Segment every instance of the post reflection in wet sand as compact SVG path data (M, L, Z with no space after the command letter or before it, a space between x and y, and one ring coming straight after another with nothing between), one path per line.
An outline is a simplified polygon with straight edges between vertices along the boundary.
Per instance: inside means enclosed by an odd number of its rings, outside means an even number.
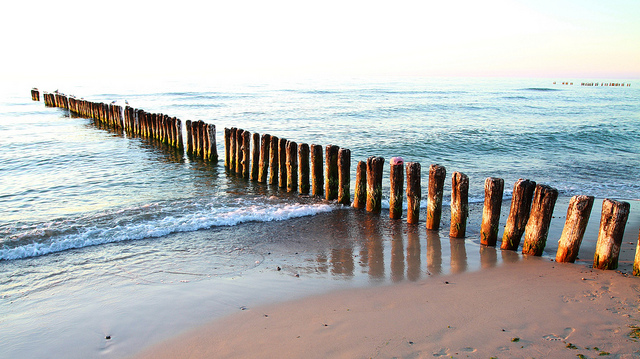
M403 228L402 224L397 220L393 220L390 225L392 233L391 236L391 278L392 282L398 282L404 280L405 262L403 234ZM407 260L409 256L407 252Z
M427 268L429 273L432 274L437 275L442 273L442 252L441 241L440 236L438 231L434 231L426 230L427 244Z
M467 270L467 256L465 244L465 239L461 238L450 238L450 252L451 273L459 273L463 272Z
M384 247L382 241L382 236L379 217L374 214L370 214L366 216L364 225L367 253L368 265L369 269L368 273L371 279L376 281L383 280L385 275L384 254Z
M497 252L496 247L491 246L487 246L481 245L479 250L480 252L480 260L482 268L489 268L497 266Z
M421 249L419 228L418 225L408 225L407 232L407 252L406 256L407 266L407 279L411 281L416 281L420 279L422 274L421 269Z

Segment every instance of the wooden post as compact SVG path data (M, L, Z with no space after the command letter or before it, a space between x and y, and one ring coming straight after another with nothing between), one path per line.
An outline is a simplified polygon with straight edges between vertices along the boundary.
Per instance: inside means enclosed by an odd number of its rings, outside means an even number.
M252 150L252 155L251 170L250 179L253 181L258 181L259 174L260 154L261 146L259 133L254 133L252 136L252 141L253 145Z
M251 143L250 145L251 137L251 133L248 131L243 131L243 139L242 144L243 142L242 161L242 170L243 168L242 174L244 178L249 178L250 171L250 167Z
M442 206L442 202L444 185L444 181L446 177L446 171L445 167L435 164L431 164L429 171L428 193L427 206L427 214L426 227L427 229L438 230L440 225Z
M390 219L401 219L403 210L402 206L404 194L404 160L400 157L392 157L390 161L390 189L389 206L390 204L389 215Z
M608 270L612 270L617 269L619 253L631 205L627 202L617 201L604 198L602 208L600 226L593 263L593 268Z
M366 208L366 197L367 189L366 191L367 177L367 163L364 161L359 161L357 165L356 172L356 178L354 198L353 205L354 208Z
M270 153L269 164L270 170L268 183L271 185L277 186L279 177L279 138L275 136L270 136Z
M179 148L182 152L184 146L183 146L182 127L181 121L182 120L178 119L176 121L177 141L178 150Z
M339 147L334 145L327 145L326 148L325 177L326 178L325 187L325 200L334 200L338 198L338 186L339 182L338 175L338 155Z
M527 179L519 179L514 185L509 215L506 224L501 245L501 250L516 250L518 248L528 220L534 191L536 187L536 183Z
M338 151L338 203L349 206L351 204L350 193L350 175L351 153L349 149L344 148L340 148Z
M384 162L384 158L372 156L367 159L367 193L366 210L370 212L379 213L381 210L382 186L382 179Z
M218 160L217 144L216 137L216 128L214 124L208 124L207 126L208 144L209 145L208 152L209 156L209 161L217 162Z
M231 129L225 127L224 131L224 135L225 153L225 160L224 165L227 170L229 169L231 161L230 158L230 147L231 133Z
M230 154L229 169L228 169L230 173L235 173L236 167L236 163L237 159L236 155L237 137L237 128L233 127L230 130L230 143L229 150Z
M297 191L298 177L298 166L297 151L298 147L296 142L290 141L287 143L286 156L287 182L287 192L293 192Z
M270 147L271 137L269 134L263 134L261 139L260 154L258 176L258 183L266 183L267 179L269 164Z
M414 162L410 162L406 164L407 188L406 192L407 198L407 223L412 224L418 223L420 210L421 196L421 167L420 163Z
M454 172L452 178L451 212L450 233L450 237L457 238L464 238L466 235L466 227L468 215L468 201L469 179L464 173L458 172Z
M236 165L235 170L236 174L242 175L243 171L242 169L243 163L243 152L244 130L240 129L237 129L236 136Z
M319 197L323 195L324 186L323 163L323 155L322 146L318 145L312 144L310 148L311 174L311 191L312 196Z
M187 154L190 155L193 153L193 148L192 127L192 121L186 119L187 144L186 149ZM146 134L146 119L145 121L145 136L143 137L147 137Z
M298 145L299 169L299 194L309 194L310 190L310 149L308 144L303 143Z
M578 255L579 250L590 215L594 200L594 196L582 196L575 196L571 198L567 212L565 223L561 237L559 241L556 257L556 262L567 262L574 263Z
M525 236L522 253L528 255L541 256L545 246L551 219L553 214L553 210L557 199L558 193L556 189L549 186L538 184L535 189L531 208L531 213L525 229Z
M640 230L639 232L638 241L637 241L635 257L633 266L633 270L632 274L635 276L640 276Z
M496 247L497 239L498 234L501 208L504 186L504 179L498 178L490 177L485 180L485 193L481 231L481 245Z
M283 138L280 138L279 143L279 170L280 174L279 179L279 188L287 188L287 177L286 160L286 156L287 140Z

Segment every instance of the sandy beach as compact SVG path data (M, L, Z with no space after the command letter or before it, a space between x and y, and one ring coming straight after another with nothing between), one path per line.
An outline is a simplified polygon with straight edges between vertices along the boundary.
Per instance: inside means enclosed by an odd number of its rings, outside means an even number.
M599 221L601 200L597 199L578 262L574 264L557 263L549 257L508 256L515 253L480 247L480 264L483 270L468 272L458 271L460 258L452 239L450 259L452 269L444 275L429 276L420 280L343 290L270 305L244 308L231 315L186 332L143 351L137 358L392 358L454 357L539 358L609 357L624 358L640 358L640 278L629 275L638 234L638 217L633 215L629 219L618 271L599 271L589 267ZM547 253L553 253L563 226L568 197L558 201L548 240ZM639 203L633 201L632 213ZM498 266L494 257L502 257ZM477 221L477 205L476 214L470 221ZM463 253L465 269L467 256Z

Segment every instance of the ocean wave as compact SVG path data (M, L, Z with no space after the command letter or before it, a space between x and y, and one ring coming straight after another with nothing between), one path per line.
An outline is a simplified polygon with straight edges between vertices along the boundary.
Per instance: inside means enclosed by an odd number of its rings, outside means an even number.
M220 226L233 226L248 222L262 222L279 221L332 211L336 207L326 204L256 204L251 206L235 207L224 207L213 209L207 208L192 212L155 216L138 221L130 221L118 219L97 225L77 228L73 231L56 229L50 223L44 228L29 229L20 234L13 235L11 241L6 241L0 251L0 260L9 260L40 256L61 251L109 243L160 237L179 232L188 232Z

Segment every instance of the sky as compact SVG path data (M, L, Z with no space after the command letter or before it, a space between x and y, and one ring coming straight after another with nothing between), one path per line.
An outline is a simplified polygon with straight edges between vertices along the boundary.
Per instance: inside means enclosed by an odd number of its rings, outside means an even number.
M297 0L153 1L120 0L106 1L67 0L51 1L14 1L4 5L0 18L2 49L0 79L38 79L44 77L118 78L122 77L177 78L189 76L219 78L227 77L366 76L535 77L566 79L639 79L640 72L640 0L560 0L404 1Z

